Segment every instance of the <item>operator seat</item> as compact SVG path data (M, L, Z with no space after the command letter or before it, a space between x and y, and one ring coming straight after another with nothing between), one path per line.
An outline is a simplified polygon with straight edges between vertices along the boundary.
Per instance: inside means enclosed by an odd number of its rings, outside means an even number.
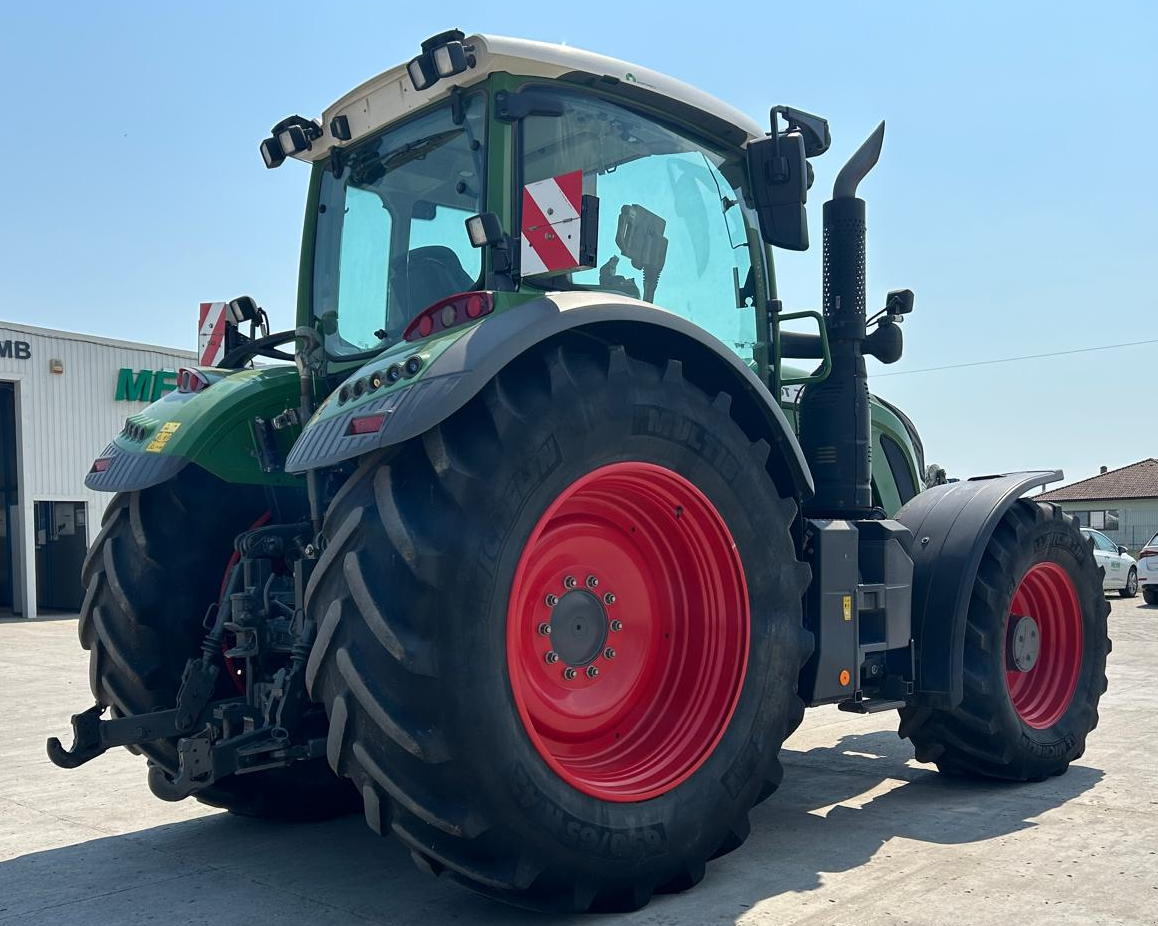
M416 247L400 259L401 267L395 266L395 280L405 280L405 286L398 288L402 291L397 293L404 308L404 316L408 319L434 303L448 296L469 290L474 286L475 280L464 270L456 253L449 247L438 245Z

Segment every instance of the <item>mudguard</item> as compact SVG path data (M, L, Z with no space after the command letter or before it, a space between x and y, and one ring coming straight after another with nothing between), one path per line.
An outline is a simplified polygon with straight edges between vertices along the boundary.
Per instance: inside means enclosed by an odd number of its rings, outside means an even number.
M968 606L981 559L990 538L1002 516L1029 489L1063 479L1061 470L1024 472L976 478L931 488L921 493L901 508L895 518L913 533L914 572L912 599L912 629L916 659L914 703L933 708L950 709L960 704L963 696L963 656Z
M302 480L276 469L268 472L261 467L255 445L253 426L255 417L268 420L288 409L295 408L300 400L297 368L284 365L237 371L204 368L212 385L198 393L171 392L128 419L126 426L100 454L84 482L92 490L114 492L144 489L170 479L192 462L227 482L277 486L301 486ZM298 429L289 427L276 435L277 452L285 456Z
M298 473L347 460L380 448L398 444L425 432L463 407L505 366L528 349L564 331L602 326L610 337L619 337L630 331L637 337L668 337L678 356L711 365L715 378L734 384L734 400L752 402L765 422L768 441L791 485L777 487L805 499L813 494L813 482L794 432L776 400L751 369L719 340L683 317L638 300L600 292L565 292L536 298L494 315L466 331L447 346L438 346L427 357L420 344L389 351L359 370L350 380L358 380L417 351L425 366L418 378L382 388L374 395L343 403L337 395L331 395L308 423L286 462L286 470ZM379 414L386 416L379 430L369 434L351 434L352 418Z

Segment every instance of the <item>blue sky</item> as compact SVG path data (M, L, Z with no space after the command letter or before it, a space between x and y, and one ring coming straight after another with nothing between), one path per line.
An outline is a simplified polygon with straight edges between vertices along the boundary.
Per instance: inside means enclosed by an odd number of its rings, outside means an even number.
M768 106L783 102L829 117L835 143L817 166L810 213L817 242L821 204L841 163L882 117L889 123L882 162L861 189L869 204L869 305L882 304L885 290L908 286L917 292L916 312L905 324L906 356L872 387L911 412L930 456L961 476L1006 469L1062 466L1070 479L1158 454L1158 344L970 369L903 373L951 364L1158 338L1154 268L1158 195L1152 167L1158 132L1158 15L1149 3L978 2L954 4L857 2L689 4L651 4L437 3L205 3L27 4L6 6L0 29L0 84L7 124L0 160L7 186L0 230L0 318L171 345L193 346L198 302L252 293L282 328L291 324L307 171L302 164L264 171L256 147L272 123L288 113L316 114L355 84L413 55L422 38L452 26L570 43L655 68L702 87L766 122ZM819 306L820 249L778 258L781 297L793 309Z

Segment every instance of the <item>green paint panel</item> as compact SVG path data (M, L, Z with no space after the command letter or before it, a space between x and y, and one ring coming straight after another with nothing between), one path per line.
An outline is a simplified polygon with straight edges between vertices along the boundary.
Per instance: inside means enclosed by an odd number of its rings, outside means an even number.
M301 485L300 478L279 472L264 474L258 464L253 434L253 420L258 417L268 420L288 409L295 408L299 401L298 375L294 366L275 366L229 373L199 393L170 392L129 418L136 424L143 425L148 431L145 441L131 441L123 435L116 436L114 443L125 453L179 456L193 462L227 482L272 485ZM278 448L284 458L301 430L297 427L276 432Z

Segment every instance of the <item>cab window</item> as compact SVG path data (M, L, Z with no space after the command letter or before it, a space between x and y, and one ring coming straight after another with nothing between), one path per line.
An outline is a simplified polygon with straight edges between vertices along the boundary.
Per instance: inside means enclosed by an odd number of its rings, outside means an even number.
M529 116L522 121L521 156L523 185L582 171L583 192L599 197L598 267L559 274L523 278L528 284L547 289L589 289L615 292L646 300L689 319L718 338L750 362L756 341L755 310L739 295L749 278L752 258L748 230L756 225L742 197L743 158L739 150L726 155L659 122L602 99L562 93L563 116Z

